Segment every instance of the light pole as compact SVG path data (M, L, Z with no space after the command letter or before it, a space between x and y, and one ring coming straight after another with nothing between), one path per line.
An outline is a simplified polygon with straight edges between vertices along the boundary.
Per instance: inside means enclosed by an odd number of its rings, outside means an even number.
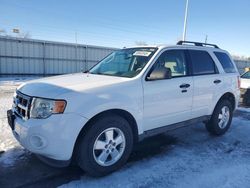
M185 12L184 25L183 32L183 36L182 40L185 41L186 39L186 35L187 25L188 11L189 4L189 0L186 0L186 7Z

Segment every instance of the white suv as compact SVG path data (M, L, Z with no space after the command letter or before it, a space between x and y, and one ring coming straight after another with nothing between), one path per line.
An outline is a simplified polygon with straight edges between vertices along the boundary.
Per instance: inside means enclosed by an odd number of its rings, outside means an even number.
M129 48L118 50L109 55L87 72L53 77L31 81L19 87L15 92L13 108L7 112L9 123L15 137L23 147L36 154L45 162L58 166L67 165L72 160L76 161L79 166L89 174L93 176L101 176L112 172L122 166L128 159L134 144L144 138L150 136L181 127L196 122L204 122L208 131L213 134L218 135L224 134L230 126L233 112L237 105L239 96L239 74L229 54L215 45L193 42L181 41L173 46L152 46Z

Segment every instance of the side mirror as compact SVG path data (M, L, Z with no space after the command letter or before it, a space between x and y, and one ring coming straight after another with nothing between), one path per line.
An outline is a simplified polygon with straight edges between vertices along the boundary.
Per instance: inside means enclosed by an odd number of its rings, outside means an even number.
M147 78L148 81L158 80L171 79L172 77L171 69L170 68L162 67L158 67L154 69Z
M88 73L89 72L88 68L86 71L85 68L81 68L81 72L84 73Z

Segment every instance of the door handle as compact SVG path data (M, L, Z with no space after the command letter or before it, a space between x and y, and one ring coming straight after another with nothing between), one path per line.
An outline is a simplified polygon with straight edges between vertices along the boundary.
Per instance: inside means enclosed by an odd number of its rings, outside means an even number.
M185 89L180 92L185 93L188 91Z
M214 80L214 84L218 84L221 83L221 80Z
M179 87L183 89L184 88L189 88L190 86L190 84L181 84Z

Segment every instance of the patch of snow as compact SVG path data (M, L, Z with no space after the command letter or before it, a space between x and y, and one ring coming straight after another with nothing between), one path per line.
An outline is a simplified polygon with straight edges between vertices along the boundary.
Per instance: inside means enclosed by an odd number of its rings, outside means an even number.
M24 150L21 146L14 144L13 144L11 148L8 146L3 148L6 150L3 154L0 155L0 162L1 166L6 167L11 167L15 165L15 163L24 158L25 158L24 154L28 151Z
M41 77L35 76L29 76L27 77L0 77L0 86L16 86L21 85L21 84L30 80L37 79Z
M94 178L84 175L80 179L61 186L62 188L81 187L100 187L104 188L121 187L174 187L178 188L187 187L218 187L222 188L237 187L248 187L250 183L250 139L249 135L250 131L250 121L239 116L233 119L232 126L224 136L218 137L210 136L206 131L203 124L199 124L186 128L167 133L168 135L172 135L178 139L175 144L165 146L160 154L147 157L135 162L129 162L120 170L108 176L101 178ZM28 152L21 147L15 139L7 123L6 116L7 109L11 107L13 91L9 92L0 92L0 167L12 167L22 159L26 157ZM11 86L16 87L20 82L6 79L4 81L0 79L0 86L6 87ZM239 107L238 111L250 112L250 109Z
M238 107L237 110L245 112L249 112L250 114L250 106L249 108L243 107Z
M3 166L12 166L17 158L23 154L24 150L23 150L15 139L9 126L7 122L7 116L6 114L7 110L11 108L12 100L12 94L4 95L0 93L0 140L0 152L2 151L5 153L0 154L0 164Z
M18 86L30 80L36 79L41 77L30 76L28 77L0 77L0 94L3 93L9 92L13 92Z
M34 76L30 76L28 77L0 77L0 166L8 167L9 166L14 166L16 161L20 160L26 156L28 152L23 148L20 145L16 140L13 135L11 129L8 124L7 121L7 110L11 108L12 104L12 97L15 89L20 85L30 80L39 78L41 77Z
M233 118L232 126L228 133L221 137L214 137L207 134L204 127L202 124L196 125L191 129L184 131L180 129L177 132L178 137L182 141L159 155L144 159L140 161L125 165L122 169L108 176L99 179L84 176L80 179L61 186L61 188L84 187L89 187L93 188L98 187L106 188L119 187L174 187L178 188L187 187L197 188L202 187L206 188L215 187L225 188L234 187L248 187L250 183L250 160L250 139L249 135L250 131L250 123L248 120L240 118Z
M22 158L22 157L25 152L25 151L19 144L14 137L10 128L7 122L7 110L11 108L12 104L12 99L13 93L16 87L21 84L28 80L33 79L35 78L33 77L21 78L4 77L0 77L0 166L6 167L15 165L15 161Z

